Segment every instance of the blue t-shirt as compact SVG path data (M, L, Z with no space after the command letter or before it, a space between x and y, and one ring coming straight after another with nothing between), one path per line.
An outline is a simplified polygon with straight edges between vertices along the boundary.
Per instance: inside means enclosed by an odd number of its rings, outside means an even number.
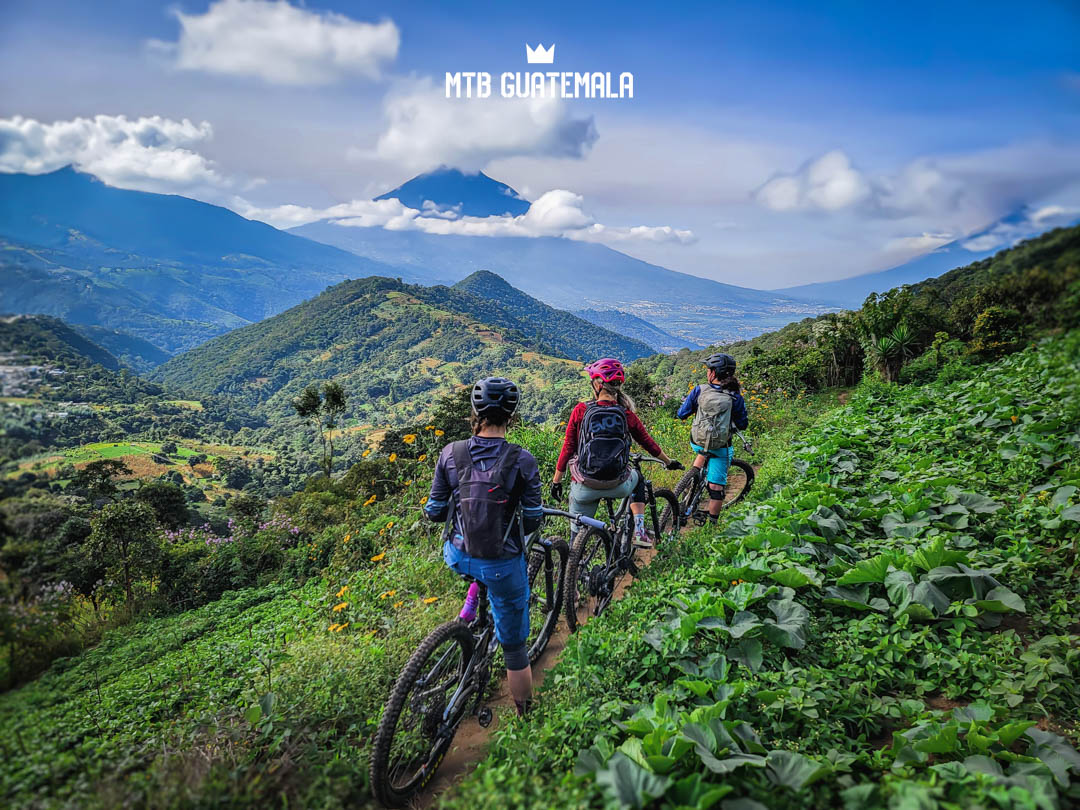
M542 521L542 504L541 481L536 460L528 451L522 449L519 455L515 472L508 480L508 490L521 495L518 500L507 505L508 519L520 504L525 536L535 531ZM458 481L453 454L453 445L449 444L443 449L438 460L428 500L424 507L426 515L435 522L446 521L452 498L454 502L455 524L451 539L455 546L464 551L460 529L457 525L457 487ZM504 451L507 441L502 438L474 436L467 441L473 463L483 470L489 469ZM524 552L524 538L521 526L515 522L506 541L503 557L508 558Z

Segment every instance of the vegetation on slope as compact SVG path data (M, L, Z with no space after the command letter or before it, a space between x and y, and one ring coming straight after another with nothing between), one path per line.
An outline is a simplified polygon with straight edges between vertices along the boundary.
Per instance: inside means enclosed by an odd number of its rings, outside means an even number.
M496 370L519 381L526 393L526 416L536 419L553 415L567 397L566 389L579 379L580 363L550 354L558 333L515 315L505 305L445 287L422 287L375 277L343 283L276 317L229 333L167 363L154 372L157 378L190 391L230 395L272 418L291 413L291 402L311 381L334 380L344 386L353 404L350 415L363 422L392 425L428 413L440 395ZM595 334L595 328L581 322L585 338ZM579 348L574 356L587 356L586 348Z
M513 722L497 732L491 754L446 807L471 807L496 794L510 806L710 807L725 797L748 807L1060 807L1080 800L1080 756L1073 748L1080 739L1080 629L1076 622L1080 463L1080 331L990 365L969 378L901 388L866 383L845 409L832 413L792 449L789 481L737 511L719 534L696 530L660 555L623 601L571 639L528 724Z
M963 362L959 355L969 350L987 359L1024 345L1025 338L1051 328L1069 328L1080 324L1080 230L1079 226L1049 232L981 261L951 271L935 279L869 297L859 310L806 319L760 337L697 352L683 351L673 355L658 355L638 362L652 376L665 382L668 396L679 393L699 375L702 358L721 348L739 359L742 373L764 386L794 390L815 390L858 382L865 368L903 375L902 381L928 381L948 362Z

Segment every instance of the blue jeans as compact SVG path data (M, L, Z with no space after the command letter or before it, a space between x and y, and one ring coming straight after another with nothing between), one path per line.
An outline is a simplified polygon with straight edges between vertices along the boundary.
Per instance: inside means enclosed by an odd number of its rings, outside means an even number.
M514 658L513 653L524 650L529 634L529 618L528 614L529 588L525 555L519 554L507 559L484 559L473 557L458 549L449 541L444 543L443 552L444 560L451 569L463 576L471 577L486 586L495 627L496 638L502 646L508 661Z
M618 486L610 489L596 489L579 482L572 482L569 492L569 511L590 517L594 517L600 501L604 499L622 499L632 494L639 484L639 473L632 469L629 478Z
M733 452L731 447L713 449L706 451L700 446L691 442L691 446L697 453L707 456L706 477L707 482L716 485L727 485L728 471Z

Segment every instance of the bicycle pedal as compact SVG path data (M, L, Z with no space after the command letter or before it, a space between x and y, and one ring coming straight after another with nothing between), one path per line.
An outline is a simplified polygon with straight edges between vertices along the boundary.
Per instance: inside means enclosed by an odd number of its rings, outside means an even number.
M702 510L698 510L693 513L692 518L693 522L699 527L705 526L709 518L708 513Z
M477 719L480 726L487 729L493 721L493 713L490 707L485 706L480 709L477 714Z

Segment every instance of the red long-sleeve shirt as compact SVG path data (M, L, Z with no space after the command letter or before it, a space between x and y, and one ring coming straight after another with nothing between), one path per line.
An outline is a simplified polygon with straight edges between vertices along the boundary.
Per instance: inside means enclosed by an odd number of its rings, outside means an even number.
M557 471L565 471L570 458L577 454L580 429L586 409L590 403L579 402L571 412L567 425L563 445L557 463ZM662 452L661 448L648 432L640 420L634 412L626 411L628 429L633 439L645 450L653 456L659 456ZM614 402L598 401L600 406L614 406Z

